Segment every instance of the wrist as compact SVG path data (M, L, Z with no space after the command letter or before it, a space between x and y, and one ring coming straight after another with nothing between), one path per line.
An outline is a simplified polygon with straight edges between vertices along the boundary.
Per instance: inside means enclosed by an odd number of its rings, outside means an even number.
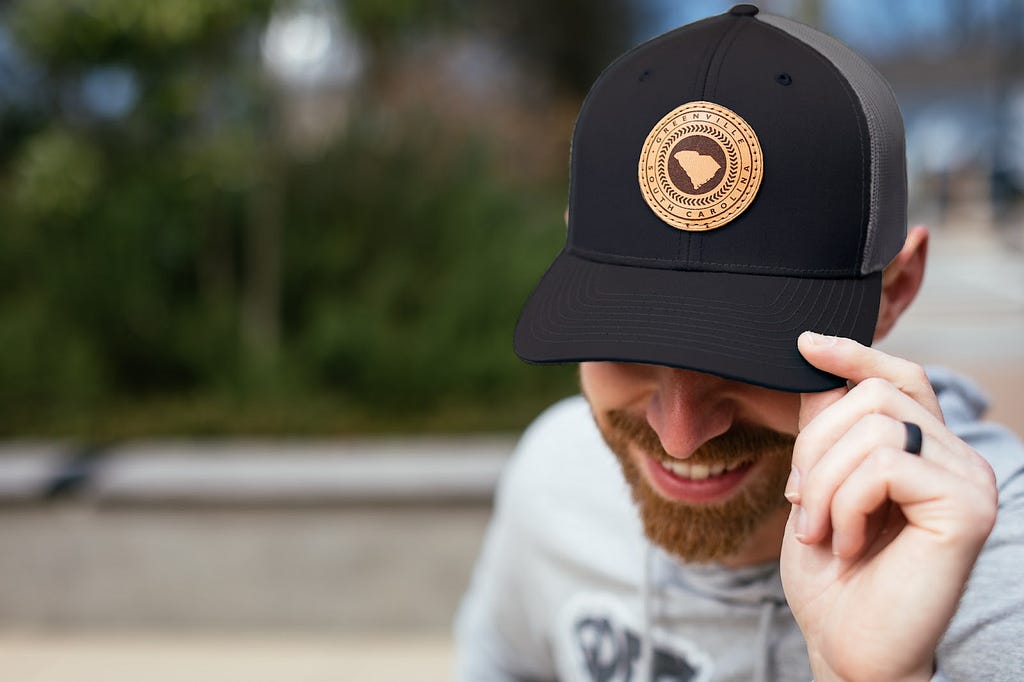
M880 673L879 671L865 670L852 674L842 674L834 669L822 656L811 654L810 659L812 674L812 682L875 682L881 679L894 682L934 682L937 669L934 660L930 661L911 672L894 675Z

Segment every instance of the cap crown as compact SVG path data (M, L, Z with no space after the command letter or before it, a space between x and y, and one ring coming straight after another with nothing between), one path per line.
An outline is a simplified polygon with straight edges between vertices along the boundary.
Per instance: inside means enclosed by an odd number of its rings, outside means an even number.
M891 88L873 68L839 41L801 24L770 15L740 16L725 14L672 31L635 48L608 67L590 91L574 130L571 165L570 218L567 251L591 260L658 268L833 278L856 277L881 270L899 250L906 235L906 177L902 119ZM757 136L763 156L763 179L754 200L743 212L719 228L695 233L671 227L646 204L637 179L637 163L646 139L661 118L678 107L692 101L707 101L726 107L744 120Z

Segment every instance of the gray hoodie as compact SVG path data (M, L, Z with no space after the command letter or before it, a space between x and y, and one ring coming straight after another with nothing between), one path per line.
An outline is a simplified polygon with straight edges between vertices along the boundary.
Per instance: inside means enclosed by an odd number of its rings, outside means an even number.
M553 680L599 682L692 682L736 680L811 680L804 639L785 601L777 562L738 569L682 563L647 542L617 461L601 439L584 400L577 396L550 407L525 433L498 486L494 515L469 589L460 608L455 629L457 644L456 679L465 682L501 680ZM988 459L996 473L1001 496L998 521L976 565L961 604L937 652L939 670L935 680L1024 680L1024 592L1019 577L1024 561L1024 445L1003 427L979 421L988 404L976 386L939 368L929 372L949 428Z

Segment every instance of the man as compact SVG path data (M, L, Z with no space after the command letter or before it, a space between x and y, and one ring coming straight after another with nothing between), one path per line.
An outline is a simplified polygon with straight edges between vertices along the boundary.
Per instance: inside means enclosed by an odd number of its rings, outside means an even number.
M494 519L457 624L459 680L520 680L999 680L1024 679L1024 594L1017 575L1024 560L1024 449L1007 431L978 421L984 403L973 387L941 371L928 378L919 366L873 349L911 303L923 279L928 234L922 227L907 232L903 125L894 96L879 74L838 41L802 25L740 5L726 13L670 32L631 51L608 68L589 93L574 130L567 242L524 308L514 336L516 352L530 362L579 362L582 394L550 408L525 434L499 488Z

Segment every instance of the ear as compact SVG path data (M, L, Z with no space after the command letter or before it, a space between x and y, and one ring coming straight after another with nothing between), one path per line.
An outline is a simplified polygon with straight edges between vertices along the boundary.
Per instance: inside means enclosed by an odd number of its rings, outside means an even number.
M888 334L902 314L915 298L923 281L926 261L929 232L922 226L916 226L909 231L903 248L883 272L881 300L874 341L878 342Z

